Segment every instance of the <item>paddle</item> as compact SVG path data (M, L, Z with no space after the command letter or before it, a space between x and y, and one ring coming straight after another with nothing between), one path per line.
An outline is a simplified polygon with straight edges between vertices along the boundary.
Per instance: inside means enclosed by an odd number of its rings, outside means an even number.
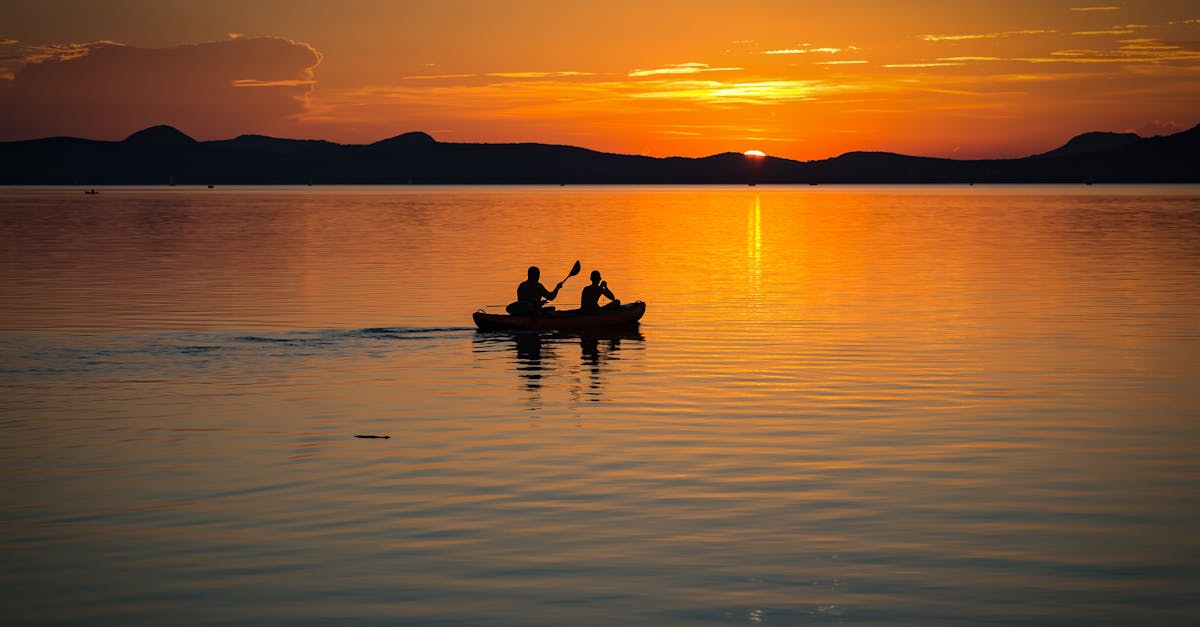
M560 286L564 283L570 278L580 273L581 269L581 265L578 259L574 264L567 277L562 280L559 284Z

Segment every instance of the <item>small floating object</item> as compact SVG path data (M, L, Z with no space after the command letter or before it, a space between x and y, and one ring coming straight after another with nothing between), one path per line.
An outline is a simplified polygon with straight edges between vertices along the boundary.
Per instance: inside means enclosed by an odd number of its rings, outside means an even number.
M367 439L390 439L390 435L355 435L354 438Z
M216 187L212 184L207 185L208 189L213 189Z
M88 195L95 195L100 193L98 191L94 189L89 189L91 190L85 190L84 193Z

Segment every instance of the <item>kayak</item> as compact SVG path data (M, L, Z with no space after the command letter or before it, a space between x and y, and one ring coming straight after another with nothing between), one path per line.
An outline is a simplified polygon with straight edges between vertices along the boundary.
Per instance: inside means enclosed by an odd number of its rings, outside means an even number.
M645 313L646 306L643 301L631 303L590 312L579 310L550 311L537 314L512 315L506 314L493 314L480 310L473 314L474 321L480 330L530 330L575 331L636 325Z

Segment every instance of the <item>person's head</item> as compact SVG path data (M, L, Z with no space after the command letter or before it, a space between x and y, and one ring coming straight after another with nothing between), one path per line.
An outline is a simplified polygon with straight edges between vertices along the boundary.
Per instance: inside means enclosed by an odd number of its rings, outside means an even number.
M593 284L598 284L601 279L601 273L597 270L593 270L590 274L590 279Z
M528 278L535 281L540 278L540 269L536 266L530 266L528 269Z

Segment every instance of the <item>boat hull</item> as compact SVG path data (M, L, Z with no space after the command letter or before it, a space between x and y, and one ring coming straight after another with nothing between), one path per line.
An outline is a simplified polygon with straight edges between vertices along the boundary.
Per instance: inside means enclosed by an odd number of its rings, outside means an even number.
M473 314L474 322L480 330L535 330L558 331L581 331L619 327L635 326L645 313L645 302L637 302L587 313L577 310L556 311L534 315L520 315L494 314L478 311Z

